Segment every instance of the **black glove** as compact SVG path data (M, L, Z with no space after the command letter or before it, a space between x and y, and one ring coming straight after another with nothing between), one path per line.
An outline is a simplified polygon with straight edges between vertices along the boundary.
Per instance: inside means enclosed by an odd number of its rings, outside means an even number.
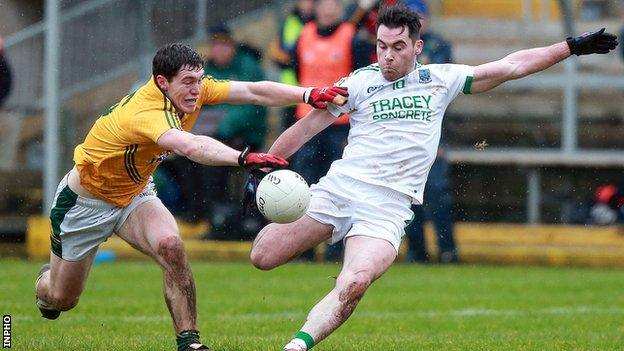
M600 54L605 54L614 49L618 45L617 36L609 33L605 33L605 28L603 28L596 32L587 32L575 38L569 37L566 40L572 54L574 54L578 56L597 53Z
M256 200L256 192L259 184L262 179L268 172L264 171L260 169L255 169L250 171L244 188L243 201L243 214L246 215L253 209L257 207Z

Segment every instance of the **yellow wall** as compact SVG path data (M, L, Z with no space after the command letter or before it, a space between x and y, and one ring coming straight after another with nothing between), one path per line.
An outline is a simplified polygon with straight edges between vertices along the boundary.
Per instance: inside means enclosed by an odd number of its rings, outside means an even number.
M50 253L50 221L48 217L38 216L31 216L28 220L28 226L26 234L26 245L28 256L31 258L37 258L37 259L49 257ZM185 240L191 240L200 239L202 235L206 234L210 228L207 222L189 223L179 220L177 222L181 237Z
M442 0L441 6L442 16L453 17L466 17L483 18L506 19L522 19L523 15L523 4L524 0ZM532 19L536 20L541 18L545 9L550 19L560 19L560 6L558 0L530 0L530 8ZM578 13L582 0L574 0L574 5L575 13Z
M455 237L462 262L470 263L572 265L624 267L624 227L575 226L555 225L533 225L501 223L457 223L455 227ZM185 240L185 251L190 259L235 260L248 261L251 242L231 242L198 240L208 229L207 224L191 225L178 221L182 235ZM46 217L30 217L27 235L27 247L29 258L46 259L50 253L49 221ZM100 247L104 250L113 250L118 258L147 258L115 235ZM426 232L429 251L435 258L436 252L432 228L428 224ZM408 246L404 242L401 248L399 261L403 260ZM317 251L317 257L321 257L325 244L320 244Z
M32 216L28 218L28 226L26 234L26 241L28 256L31 258L45 258L50 256L50 221L48 217L38 216Z

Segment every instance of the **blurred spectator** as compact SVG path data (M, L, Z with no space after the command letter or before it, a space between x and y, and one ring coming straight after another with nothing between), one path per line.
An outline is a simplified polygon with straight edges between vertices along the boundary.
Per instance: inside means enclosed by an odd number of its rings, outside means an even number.
M157 191L158 196L166 207L174 214L180 214L183 209L183 199L179 184L176 180L171 170L168 167L162 166L156 169L153 174L153 181Z
M210 238L228 240L250 239L264 223L259 214L255 213L243 218L240 206L240 191L243 180L236 179L244 175L233 167L204 167L183 157L177 157L163 163L163 179L170 175L177 180L181 193L182 205L177 215L191 222L207 219L211 225ZM266 123L267 111L266 107L248 104L244 105L219 104L203 106L201 114L194 127L193 134L212 136L232 148L242 149L248 144L253 152L263 148L267 129ZM261 56L258 50L250 46L235 41L229 28L224 25L215 25L208 30L208 51L205 69L205 74L218 79L242 81L260 81L265 79L264 72L260 64ZM172 201L179 197L173 191L170 195Z
M243 218L240 206L240 186L234 186L244 181L237 179L243 175L232 167L219 167L212 169L197 167L203 174L205 185L194 190L200 189L203 207L210 205L207 212L212 229L210 234L211 238L232 240L249 239L265 224L258 212ZM268 111L265 106L249 105L236 105L222 104L202 107L205 112L196 125L195 132L215 137L231 147L242 149L248 144L253 152L263 148L267 130L266 120ZM266 78L261 64L261 54L258 50L246 44L236 42L229 28L224 25L217 25L209 29L209 51L205 68L205 74L220 79L243 81L260 81Z
M346 12L348 21L358 27L364 26L371 34L375 34L376 30L376 18L379 7L382 3L391 4L396 1L365 0L358 0L348 7Z
M619 187L614 184L606 184L598 187L594 193L594 203L590 210L590 224L607 225L622 223L624 223L624 184Z
M439 34L430 30L431 15L428 7L425 1L412 0L408 2L416 12L420 14L421 18L421 38L425 44L422 52L417 59L420 64L436 64L453 63L451 44L447 41Z
M294 59L294 66L300 86L320 86L334 83L343 77L347 76L364 62L369 61L356 56L354 48L358 46L359 42L355 36L356 28L352 23L343 21L344 10L340 0L316 0L315 5L315 20L307 23L303 28L291 55ZM291 164L292 168L303 176L309 184L317 183L321 177L327 173L332 162L340 157L347 140L349 129L349 115L344 115L336 120L334 124L318 134L301 148L293 157ZM339 260L342 250L341 243L328 248L326 258L330 260ZM303 118L312 108L303 104L298 104L296 110L296 119ZM315 253L311 251L307 251L301 258L311 259Z
M269 55L271 59L280 69L280 82L293 85L299 85L296 73L292 66L294 48L302 30L303 26L314 18L314 0L297 0L294 8L281 23L278 34L280 36L271 42L269 50ZM284 129L291 125L295 122L294 116L295 110L295 106L282 108L282 126Z
M280 81L287 84L298 85L298 82L295 70L292 67L292 55L296 44L304 25L313 20L314 20L314 0L297 0L295 6L289 14L282 20L278 34L280 36L270 43L269 54L272 61L281 69L280 76Z
M357 48L359 56L366 57L370 64L377 62L376 47L376 36L377 14L381 5L393 5L398 0L358 0L347 7L346 16L348 21L355 25L358 29L358 35L362 43Z
M4 102L6 98L9 94L12 86L12 76L10 68L8 63L4 55L4 45L3 38L4 37L0 36L0 107L2 107Z
M211 28L209 54L204 74L212 76L217 79L245 81L260 81L265 79L264 71L260 63L261 56L258 50L247 45L237 43L233 38L229 29L222 24ZM234 148L243 148L248 144L254 151L263 147L266 134L266 120L267 112L266 107L254 105L222 105L203 106L208 118L202 119L210 123L217 121L216 130L212 132L208 129L201 134L208 134L215 137Z
M621 45L620 48L621 53L623 61L624 59L624 45ZM620 34L619 39L622 40L624 39L624 27L623 27Z
M426 250L424 231L424 224L429 219L434 225L438 244L439 262L444 263L454 263L459 261L456 245L454 239L454 222L452 210L452 197L450 183L450 166L444 155L442 147L440 147L435 161L431 169L425 188L423 205L413 205L414 219L406 229L406 234L408 241L408 251L407 260L411 262L428 262L430 257ZM423 1L411 1L405 2L421 15L421 38L424 42L424 48L418 59L419 64L443 64L452 62L452 52L451 45L439 35L430 30L430 13L427 4Z
M266 224L262 216L256 211L243 218L240 206L240 187L234 184L243 184L240 171L231 167L220 167L213 169L202 168L208 185L202 189L206 202L210 204L209 217L212 228L211 237L215 239L242 240L251 239ZM202 120L211 123L217 123L215 132L211 133L206 129L206 134L213 136L231 147L242 149L248 144L253 152L263 148L267 131L267 110L265 106L251 105L223 105L204 106L205 112ZM218 79L245 81L260 81L266 78L261 64L261 55L259 50L246 44L235 42L229 28L223 25L218 25L210 29L209 53L204 73Z

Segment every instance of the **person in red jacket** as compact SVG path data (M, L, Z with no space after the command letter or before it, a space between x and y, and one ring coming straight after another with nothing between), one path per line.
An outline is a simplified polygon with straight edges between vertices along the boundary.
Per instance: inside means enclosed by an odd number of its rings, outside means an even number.
M356 27L351 23L343 20L343 7L340 0L317 0L315 4L315 20L311 21L304 25L292 55L299 84L303 86L323 84L332 85L355 69L368 64L367 58L358 57L354 53L359 41L356 37ZM294 157L291 164L293 169L304 177L309 184L316 183L321 177L327 173L332 162L340 157L343 149L346 144L349 128L349 118L346 114L304 146ZM342 247L339 243L326 250L326 259L334 261L340 258ZM312 108L298 103L295 114L297 120L303 118ZM315 251L309 250L302 255L303 259L312 260Z

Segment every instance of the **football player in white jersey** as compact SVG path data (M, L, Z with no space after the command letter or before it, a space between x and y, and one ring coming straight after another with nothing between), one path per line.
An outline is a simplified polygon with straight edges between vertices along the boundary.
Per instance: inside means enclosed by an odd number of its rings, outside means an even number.
M259 269L268 270L288 262L302 252L326 240L345 240L345 249L343 267L332 290L312 308L302 328L283 349L289 351L308 350L329 335L349 317L371 283L381 276L396 258L405 227L412 215L409 205L422 203L424 186L438 147L443 116L448 104L461 92L468 94L485 92L506 81L521 78L548 68L572 55L605 54L617 47L617 38L603 29L548 46L518 51L499 60L473 67L453 64L419 65L416 60L424 45L419 36L420 23L417 14L401 3L380 9L377 28L377 55L379 63L357 70L336 84L348 87L349 101L343 106L329 106L327 110L314 110L283 133L270 148L269 153L286 158L290 156L312 137L331 124L338 115L349 111L351 127L343 157L333 163L327 175L311 188L312 199L306 215L291 224L269 224L257 235L251 253L251 262ZM248 196L253 194L253 186L249 186ZM250 177L250 185L258 180Z

